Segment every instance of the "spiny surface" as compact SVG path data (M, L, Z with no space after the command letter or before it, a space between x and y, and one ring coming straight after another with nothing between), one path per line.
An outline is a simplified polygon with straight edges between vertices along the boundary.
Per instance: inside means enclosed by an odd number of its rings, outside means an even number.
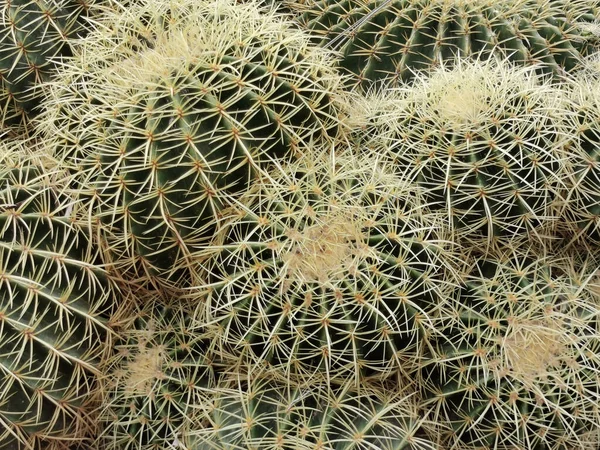
M301 145L335 135L338 121L330 97L339 82L326 52L310 47L307 36L279 15L252 2L241 4L232 1L176 1L142 1L116 13L106 13L100 27L82 41L77 55L62 70L56 81L45 86L50 91L40 125L46 139L54 141L57 155L77 176L77 190L89 196L90 218L96 219L116 269L141 285L151 283L159 289L176 290L189 283L190 247L209 237L229 196L245 190L266 165L293 156Z
M561 75L578 67L582 56L590 52L590 34L584 24L594 24L600 16L600 2L587 0L571 1L521 0L507 1L475 0L382 0L376 1L344 0L336 1L319 0L299 5L299 11L304 11L298 21L311 32L322 46L337 49L341 52L339 66L352 75L353 84L368 89L374 83L384 82L388 84L411 80L417 72L427 70L460 54L463 57L489 57L493 55L507 57L519 64L544 63L537 66L539 72Z
M497 260L479 261L466 276L453 304L449 301L444 322L438 325L444 337L432 346L431 360L424 365L422 384L427 392L423 403L433 420L451 426L452 432L444 433L449 447L511 449L594 449L599 443L600 412L598 406L600 391L600 315L596 267L586 273L568 271L568 264L543 258L534 261L525 253L516 252Z
M111 343L110 322L117 291L100 267L97 250L87 240L84 232L72 223L73 198L62 192L61 174L28 149L27 144L14 141L9 144L0 143L0 386L0 449L23 450L34 448L59 449L69 444L86 441L96 426L92 414L99 391L97 380L99 364L106 355Z
M428 314L444 301L444 294L451 283L456 258L445 237L447 232L440 217L423 210L418 192L391 173L390 168L373 159L351 155L355 149L348 149L343 156L332 156L329 151L317 152L264 179L236 205L212 245L198 252L198 260L204 260L206 284L198 283L198 291L205 291L207 314L220 323L222 340L249 356L255 356L288 373L342 378L358 384L364 376L386 376L408 364L419 354L430 330Z
M405 85L388 95L385 90L365 96L359 95L351 108L358 116L356 138L365 147L390 157L400 175L411 180L423 189L430 208L445 212L454 229L456 238L465 244L491 248L499 241L508 242L516 236L529 233L534 240L542 241L558 218L554 208L561 198L569 169L569 152L565 149L570 131L567 121L568 112L562 91L537 75L532 68L518 68L507 62L460 60L452 67L442 67L418 78L412 86Z

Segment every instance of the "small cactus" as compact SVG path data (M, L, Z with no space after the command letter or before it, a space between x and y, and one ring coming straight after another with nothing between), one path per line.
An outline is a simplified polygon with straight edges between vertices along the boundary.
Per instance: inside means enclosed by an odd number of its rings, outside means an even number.
M162 306L146 294L146 303L128 315L136 319L121 330L121 340L115 344L115 353L105 366L102 381L104 396L99 418L102 423L102 430L93 448L108 450L159 450L166 449L181 436L182 430L190 427L194 416L205 406L218 376L218 359L211 349L211 336L205 332L192 315L188 315L183 309Z
M393 175L389 167L373 158L353 156L351 148L341 156L314 149L311 155L272 173L241 199L231 212L212 245L196 252L205 269L198 289L206 292L206 314L219 324L222 341L287 373L345 379L358 384L366 376L383 377L399 371L418 357L430 331L428 314L436 308L451 285L455 261L453 252L445 238L446 230L440 217L423 210L418 192Z
M444 212L453 226L458 240L464 245L473 245L490 249L500 241L507 241L526 233L540 242L551 236L547 232L558 219L554 208L562 199L559 194L565 189L569 163L569 153L564 149L569 130L566 124L567 111L562 91L527 67L519 68L506 61L474 61L458 59L451 68L441 67L416 79L413 85L404 85L385 97L378 93L357 97L358 107L352 106L354 110L364 110L354 139L380 154L387 154L395 163L398 173L422 187L430 207ZM384 106L376 109L370 106L374 95L376 104Z
M572 273L568 264L549 258L531 259L529 254L516 252L495 260L479 260L465 277L454 303L448 301L444 324L439 325L442 338L430 347L435 349L421 371L425 393L423 405L431 420L451 427L452 432L444 434L448 448L543 449L592 449L599 445L600 413L597 400L600 393L600 321L598 281L593 272Z
M40 126L46 139L54 141L56 155L77 174L79 183L76 189L89 195L90 218L100 218L99 226L118 270L140 284L151 283L158 289L177 290L190 282L190 247L210 237L228 196L244 191L265 166L294 155L299 146L337 134L337 120L331 96L339 82L326 53L309 45L307 36L280 15L253 2L238 4L234 1L143 0L123 11L107 13L101 23L82 43L78 54L62 69L55 82L46 85L49 94Z

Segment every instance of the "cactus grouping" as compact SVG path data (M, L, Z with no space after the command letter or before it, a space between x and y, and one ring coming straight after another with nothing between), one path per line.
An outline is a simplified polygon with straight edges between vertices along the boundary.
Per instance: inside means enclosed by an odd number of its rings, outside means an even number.
M305 11L299 20L305 28L310 30L321 45L338 49L342 52L339 65L352 75L354 84L368 88L375 82L385 80L391 84L411 80L417 72L431 69L442 62L455 57L487 56L495 54L521 64L535 64L541 73L550 73L558 76L578 68L584 55L590 51L583 24L593 22L598 13L600 5L594 5L588 0L580 1L510 0L506 1L474 0L382 0L365 2L358 0L314 0L300 9Z
M600 0L4 0L0 12L0 450L600 450Z

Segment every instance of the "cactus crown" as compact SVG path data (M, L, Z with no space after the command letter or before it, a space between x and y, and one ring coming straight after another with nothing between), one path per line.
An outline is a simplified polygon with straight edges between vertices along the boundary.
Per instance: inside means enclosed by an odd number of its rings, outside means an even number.
M464 243L493 246L501 239L510 239L524 231L530 232L536 239L543 239L543 230L558 219L551 211L565 185L568 160L564 147L567 140L567 111L563 93L546 79L537 75L534 68L516 67L507 61L458 59L450 70L444 66L416 78L415 82L392 91L393 101L388 98L384 112L367 107L357 108L363 111L355 138L377 152L389 155L396 163L397 170L423 187L432 206L445 211L456 232L456 236ZM371 96L356 96L358 102L370 103Z
M451 319L439 327L444 337L431 347L436 349L424 371L424 385L429 392L425 405L453 428L451 440L453 445L487 445L499 448L538 448L587 448L583 439L592 439L600 416L597 406L600 336L597 288L594 284L593 272L575 274L561 267L562 263L556 260L532 260L528 254L516 252L496 260L479 261L467 276L454 305L444 315Z
M212 245L197 251L198 260L204 261L207 297L206 303L209 315L219 322L224 341L250 353L288 373L292 372L318 378L324 374L329 378L345 377L357 383L365 376L384 376L402 368L404 356L420 353L423 343L420 339L429 333L427 311L442 301L450 285L455 262L441 217L427 211L419 201L419 191L392 174L390 167L374 158L352 155L354 148L338 156L328 148L271 173L239 200Z

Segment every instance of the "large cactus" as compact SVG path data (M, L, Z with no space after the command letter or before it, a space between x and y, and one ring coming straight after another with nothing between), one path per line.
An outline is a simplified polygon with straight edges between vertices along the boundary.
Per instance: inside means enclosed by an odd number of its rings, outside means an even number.
M418 192L392 174L390 166L382 165L375 159L353 156L350 148L343 156L330 156L329 152L314 153L265 179L240 200L211 246L197 252L197 260L204 260L207 283L198 288L207 292L206 309L220 324L222 341L287 373L333 377L359 384L365 376L385 376L406 368L421 351L431 330L428 316L444 298L444 293L452 281L453 253L445 239L446 234L442 218L423 210Z
M132 277L168 288L189 284L190 248L205 239L219 217L224 196L245 190L263 166L294 154L300 145L335 134L337 121L330 97L340 78L327 67L331 64L325 53L308 45L308 37L279 15L252 2L241 4L232 1L152 1L143 1L118 14L110 14L103 18L106 28L100 27L83 42L79 55L51 86L42 126L48 139L54 135L58 154L65 164L76 160L81 192L87 190L94 196L90 205L92 217L101 217L101 228L118 268L132 270Z
M366 88L374 81L389 79L391 83L412 79L416 71L429 69L450 57L498 54L520 64L545 63L537 66L541 72L557 75L577 68L582 53L588 52L587 34L581 25L598 19L600 12L598 2L586 0L575 1L515 0L494 1L490 0L381 0L365 2L361 0L316 0L300 7L305 11L299 20L324 45L342 51L340 66L353 75L353 82Z
M86 440L95 426L92 412L98 399L97 368L110 346L110 316L115 300L115 289L98 267L98 254L86 239L86 235L72 223L73 198L61 193L61 184L51 178L58 173L31 154L26 156L27 149L16 143L0 144L0 386L0 449L17 450L65 448L69 444Z
M595 266L589 267L586 273L572 271L571 264L545 258L529 259L536 256L518 252L495 260L479 261L466 276L453 305L446 313L447 319L440 330L444 337L431 347L436 349L423 370L423 385L427 393L423 404L432 415L431 420L452 426L452 433L444 433L448 448L545 449L595 449L599 443L600 412L597 405L600 392L600 295L597 275L593 279Z
M570 130L566 121L568 114L563 92L535 73L534 68L516 67L506 61L472 61L460 59L451 67L441 67L388 95L359 96L354 111L363 110L363 118L357 121L362 127L356 133L357 139L380 154L386 154L395 161L396 170L411 179L424 189L430 207L444 211L462 243L490 248L502 239L506 244L516 236L528 234L539 242L549 237L550 227L559 219L554 206L562 200L561 193L567 184L566 178L570 168L569 152L565 149Z

